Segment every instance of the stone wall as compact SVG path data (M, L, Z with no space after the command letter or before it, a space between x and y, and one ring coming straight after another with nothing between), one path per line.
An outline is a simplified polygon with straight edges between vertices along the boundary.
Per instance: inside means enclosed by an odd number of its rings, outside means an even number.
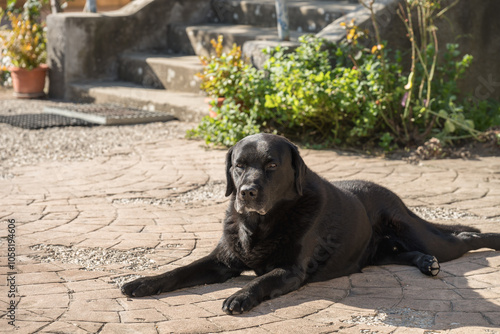
M166 49L168 44L167 38L169 25L182 22L194 24L204 22L210 9L210 0L136 0L123 8L113 12L93 14L87 13L66 13L49 15L47 19L48 35L48 61L51 69L49 74L50 82L49 95L53 98L70 99L68 86L71 82L90 80L112 80L117 78L117 59L120 53L127 51Z
M465 79L460 82L463 91L472 93L474 97L480 100L491 98L500 100L500 0L461 0L456 7L452 8L446 15L450 21L443 21L439 26L439 36L442 46L445 42L458 43L461 51L472 55L474 59Z

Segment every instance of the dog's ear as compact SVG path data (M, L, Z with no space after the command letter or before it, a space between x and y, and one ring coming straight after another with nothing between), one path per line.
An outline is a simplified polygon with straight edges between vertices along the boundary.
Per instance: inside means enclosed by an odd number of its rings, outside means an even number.
M303 193L303 187L302 187L307 169L305 162L304 162L299 153L298 148L294 144L290 143L291 150L292 156L292 167L294 168L295 174L295 187L297 192L301 197Z
M235 188L234 182L232 178L231 171L232 161L232 157L233 147L231 147L227 153L226 156L226 190L225 197L229 196L234 192Z

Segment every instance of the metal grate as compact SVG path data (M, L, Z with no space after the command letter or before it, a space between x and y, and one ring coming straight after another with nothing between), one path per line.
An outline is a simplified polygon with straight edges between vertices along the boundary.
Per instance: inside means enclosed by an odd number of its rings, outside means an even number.
M56 106L44 107L44 113L52 114L81 119L90 122L105 125L115 125L136 124L154 122L163 122L175 119L175 117L163 112L155 112L117 106L107 105L83 104L78 105L71 105L62 107Z
M80 119L51 114L20 114L18 115L12 115L4 116L0 115L0 123L4 123L9 124L13 126L22 128L27 129L40 129L54 127L79 126L92 126L97 124L91 123Z

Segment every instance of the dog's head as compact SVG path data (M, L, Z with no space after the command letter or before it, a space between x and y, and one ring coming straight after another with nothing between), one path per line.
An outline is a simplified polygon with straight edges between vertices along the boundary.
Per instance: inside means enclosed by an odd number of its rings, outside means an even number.
M241 214L247 212L256 212L261 215L266 215L279 201L290 200L302 195L302 187L306 170L306 166L299 154L297 147L285 138L276 135L266 134L258 134L244 138L229 150L226 157L226 171L227 183L226 196L234 195L234 209Z

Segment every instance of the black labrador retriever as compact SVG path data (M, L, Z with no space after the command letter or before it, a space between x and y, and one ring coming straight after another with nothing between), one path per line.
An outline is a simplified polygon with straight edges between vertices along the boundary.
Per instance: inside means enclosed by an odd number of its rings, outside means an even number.
M440 271L439 263L457 258L470 250L485 248L500 250L500 234L479 232L476 228L461 226L446 226L429 223L411 212L393 192L374 183L363 181L343 181L330 183L308 169L299 154L297 147L283 137L267 134L258 134L243 139L228 151L226 161L227 187L226 196L231 196L223 227L223 236L215 249L211 254L188 265L157 276L139 278L122 286L124 295L137 297L151 295L196 285L223 282L248 270L253 270L259 276L224 301L223 310L230 314L245 312L267 299L276 297L297 289L308 282L326 280L358 272L367 265L386 264L415 265L424 275L435 276Z

